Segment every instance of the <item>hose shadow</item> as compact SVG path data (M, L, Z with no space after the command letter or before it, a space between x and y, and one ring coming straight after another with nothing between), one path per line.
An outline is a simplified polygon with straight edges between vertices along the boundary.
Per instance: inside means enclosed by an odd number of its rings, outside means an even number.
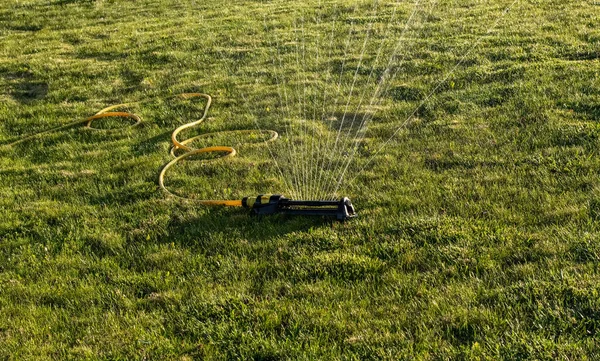
M137 143L133 148L135 155L139 156L146 155L160 151L162 151L163 143L166 142L170 142L171 135L172 131L168 130L170 131L165 131L150 138L144 140Z

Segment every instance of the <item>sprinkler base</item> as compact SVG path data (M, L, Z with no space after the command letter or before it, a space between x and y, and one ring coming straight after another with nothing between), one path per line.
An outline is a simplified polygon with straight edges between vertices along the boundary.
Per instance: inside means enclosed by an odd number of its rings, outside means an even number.
M282 214L293 215L322 216L331 216L340 221L344 221L357 215L355 210L349 198L345 197L337 201L310 201L292 200L280 195L260 195L256 197L246 197L242 199L242 206L246 208L250 208L253 214L258 215Z

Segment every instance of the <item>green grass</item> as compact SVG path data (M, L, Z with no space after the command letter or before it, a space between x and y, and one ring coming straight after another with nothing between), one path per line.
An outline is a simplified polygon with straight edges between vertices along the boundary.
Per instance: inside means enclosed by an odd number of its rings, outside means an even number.
M195 132L255 128L254 119L286 136L286 123L265 109L277 103L277 90L249 76L267 80L273 61L270 51L247 52L249 46L267 50L273 39L262 39L263 17L273 6L270 2L165 1L4 0L0 6L0 143L6 144L23 136L86 117L111 104L144 100L131 108L145 120L142 126L119 131L95 131L74 127L0 150L0 359L237 359L596 360L600 358L600 5L595 1L520 0L488 36L482 36L511 0L444 2L430 14L423 13L409 33L405 66L393 82L360 145L352 172L341 192L352 198L361 216L343 224L320 219L275 217L255 218L240 210L206 208L166 197L157 188L157 173L170 158L170 131L184 122L199 118L203 103L172 101L170 95L199 90L215 96L210 120ZM187 162L168 176L171 189L192 197L232 198L286 189L266 148L241 145L239 158L213 163ZM435 94L380 152L376 151L433 89ZM270 17L267 26L284 28L295 21L291 11ZM436 85L464 55L464 61L437 90ZM408 0L398 8L404 20L413 8ZM250 110L244 107L243 95L256 102ZM273 147L288 148L292 134ZM367 24L358 17L355 23L363 32ZM482 40L473 52L466 52L476 39ZM312 0L303 5L308 12L318 1ZM291 60L284 71L297 72Z

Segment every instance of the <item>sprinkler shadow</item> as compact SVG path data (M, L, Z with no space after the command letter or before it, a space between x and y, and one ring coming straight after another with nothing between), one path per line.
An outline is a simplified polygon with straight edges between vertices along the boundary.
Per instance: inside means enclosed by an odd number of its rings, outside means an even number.
M368 118L370 114L359 112L361 113L349 112L346 113L342 112L336 112L332 115L336 120L331 121L329 125L333 131L343 131L350 132L353 134L357 132L360 128L361 123L363 119Z
M364 122L375 123L381 122L381 118L376 113L368 112L347 112L339 111L332 114L333 118L325 122L331 131L338 132L354 137L357 134L363 129Z
M275 244L276 239L293 233L307 231L313 228L332 224L335 220L318 217L295 217L282 215L264 216L252 216L247 209L237 208L212 208L195 217L189 217L182 213L175 215L167 227L164 243L173 242L192 249L196 252L211 256L228 254L239 251L238 247L242 245L251 246L259 244Z

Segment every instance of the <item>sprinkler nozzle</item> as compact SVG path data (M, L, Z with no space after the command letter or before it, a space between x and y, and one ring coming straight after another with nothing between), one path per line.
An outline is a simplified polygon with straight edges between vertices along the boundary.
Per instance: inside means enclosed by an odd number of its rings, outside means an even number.
M266 215L280 213L280 214L297 215L322 216L335 216L337 220L344 221L357 215L355 210L349 198L345 197L337 201L310 201L292 200L280 195L260 195L256 197L246 197L242 199L242 206L246 208L250 208L253 214L260 215Z

